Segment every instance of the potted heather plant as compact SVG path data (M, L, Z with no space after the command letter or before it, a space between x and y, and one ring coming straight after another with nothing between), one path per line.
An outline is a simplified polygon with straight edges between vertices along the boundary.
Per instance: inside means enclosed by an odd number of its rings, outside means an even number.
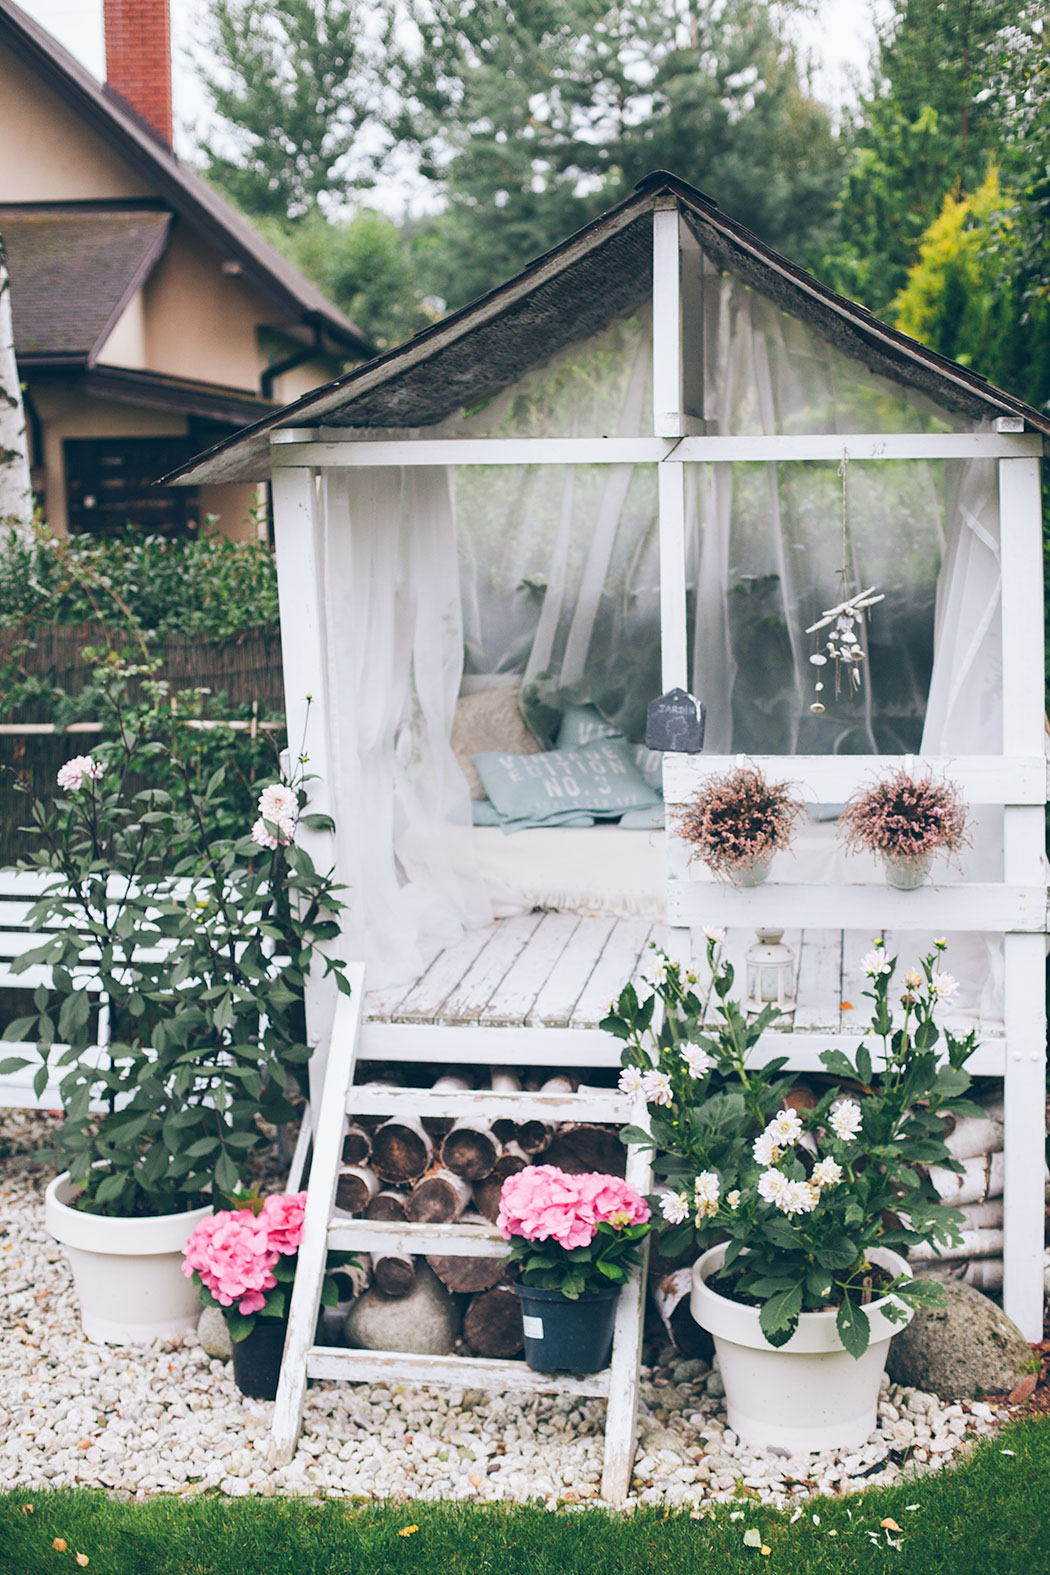
M727 773L708 777L690 801L678 808L671 819L674 831L691 846L692 856L701 859L717 876L740 886L755 886L766 879L774 853L788 847L796 820L804 813L804 805L795 795L793 785L787 782L770 783L758 767L741 766Z
M307 789L301 762L292 782L275 782L261 790L257 822L238 836L218 835L224 796L221 770L198 792L188 756L193 742L148 674L106 663L97 678L98 693L112 711L114 740L66 763L58 773L59 799L32 802L31 821L40 849L27 863L50 879L31 916L43 943L15 960L14 968L44 967L51 977L33 993L33 1012L7 1026L4 1039L35 1042L38 1094L57 1064L65 1119L55 1138L66 1168L46 1189L46 1224L70 1255L87 1338L116 1343L186 1335L195 1327L200 1306L179 1270L186 1242L219 1193L228 1197L242 1185L252 1152L269 1141L262 1125L290 1121L296 1113L297 1077L309 1061L303 1004L304 982L319 944L338 936L336 888L296 843L299 826L317 821L304 813ZM109 1033L99 1054L98 995L109 1013ZM165 785L136 790L136 780L163 767ZM142 680L148 700L130 702L129 679ZM343 964L325 959L343 988ZM28 1064L18 1056L0 1064L2 1071Z
M792 1095L782 1056L754 1066L752 1055L776 1008L749 1022L731 996L732 970L720 957L720 933L712 930L707 943L710 982L705 992L666 960L655 994L642 1002L629 986L602 1026L624 1041L622 1089L646 1097L650 1129L626 1128L625 1140L652 1148L664 1189L655 1200L664 1255L673 1257L696 1245L691 1311L715 1341L726 1389L730 1425L750 1444L798 1451L855 1446L871 1433L889 1338L916 1308L942 1302L943 1287L911 1276L904 1253L913 1244L958 1242L962 1215L942 1205L927 1176L931 1164L957 1170L944 1141L946 1115L973 1114L966 1063L977 1046L972 1032L962 1041L937 1026L936 1013L958 986L942 968L943 942L905 975L897 1014L889 1001L896 964L879 944L864 960L877 1052L862 1043L853 1057L831 1050L820 1057L834 1084L807 1101ZM653 1029L655 1000L664 1005L659 1031Z
M220 1309L230 1334L234 1376L240 1391L249 1397L274 1400L279 1382L291 1292L302 1235L307 1192L260 1195L255 1191L236 1193L230 1200L235 1207L210 1214L197 1224L187 1243L181 1271L198 1288L201 1303ZM322 1286L321 1306L335 1306L338 1296L335 1279L327 1273ZM330 1254L329 1266L348 1266L356 1261L345 1254Z
M901 767L858 791L846 803L839 818L840 834L847 849L862 849L881 856L885 864L887 883L901 890L914 890L926 881L935 854L955 855L969 841L967 808L957 787L949 779L935 779L930 773L916 779Z
M601 1371L610 1361L617 1297L632 1270L642 1264L640 1245L650 1229L650 1209L645 1199L623 1179L602 1173L570 1174L553 1165L530 1166L503 1181L497 1225L512 1247L506 1261L516 1275L512 1286L522 1303L527 1365L541 1372L564 1370L584 1373Z

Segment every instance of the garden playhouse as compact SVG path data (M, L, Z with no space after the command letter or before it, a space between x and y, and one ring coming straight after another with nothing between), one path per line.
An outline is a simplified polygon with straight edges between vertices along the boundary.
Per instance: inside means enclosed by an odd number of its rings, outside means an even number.
M657 172L628 198L513 279L401 346L244 430L176 474L184 483L272 482L289 738L316 774L310 807L331 812L336 830L309 833L314 859L335 864L348 892L341 952L366 990L336 1004L319 980L308 998L317 1118L313 1175L336 1172L344 1109L366 1108L351 1082L354 1060L588 1068L615 1062L616 1045L596 1029L612 996L645 966L650 940L679 957L703 957L699 926L726 927L730 956L740 957L760 925L781 927L796 959L794 1020L767 1044L798 1070L818 1069L821 1050L856 1047L865 1018L860 957L880 933L904 966L946 935L961 1024L980 1028L973 1071L1005 1081L1005 1307L1031 1341L1042 1334L1046 873L1041 464L1050 419L875 319L767 247L689 184ZM977 817L972 848L918 891L891 890L873 861L844 857L835 838L835 811L857 786L885 768L910 763L951 777ZM714 882L660 817L707 777L745 758L803 787L810 818L765 884L747 890ZM454 1361L308 1349L312 1323L304 1312L290 1335L276 1429L285 1453L294 1445L305 1377L395 1370L471 1384L504 1382L506 1363L480 1362L468 1379ZM640 1309L620 1312L612 1372L586 1392L610 1394L606 1491L623 1493L632 1450ZM702 699L708 720L702 753L646 753L646 702L676 686ZM822 612L874 585L857 677L812 664ZM499 1252L466 1227L388 1227L405 1251ZM367 1108L455 1115L482 1096L387 1088ZM626 1098L610 1091L549 1097L555 1118L588 1096L590 1119L627 1119ZM553 759L597 739L608 747L601 782ZM497 762L487 798L473 798L462 764L477 753ZM374 1248L384 1230L333 1224L329 1243ZM326 1056L338 1107L326 1131L319 1073ZM303 1244L322 1254L330 1189ZM490 1117L514 1095L485 1094Z

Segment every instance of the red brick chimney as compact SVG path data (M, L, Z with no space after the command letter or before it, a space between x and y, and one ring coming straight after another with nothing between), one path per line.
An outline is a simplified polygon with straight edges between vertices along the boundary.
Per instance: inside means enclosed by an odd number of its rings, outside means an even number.
M118 97L170 148L172 143L172 112L170 22L168 0L104 0L104 20L107 88Z

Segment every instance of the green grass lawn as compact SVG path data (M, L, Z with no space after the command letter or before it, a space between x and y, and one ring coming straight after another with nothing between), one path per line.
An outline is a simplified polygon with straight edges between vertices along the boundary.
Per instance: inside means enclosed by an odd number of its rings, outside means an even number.
M1032 1418L987 1441L958 1468L893 1489L873 1489L849 1498L808 1500L796 1521L744 1498L700 1520L645 1509L626 1516L596 1510L552 1513L539 1508L354 1500L182 1498L160 1497L136 1505L91 1490L21 1491L0 1496L0 1575L76 1575L86 1554L88 1575L424 1575L739 1575L747 1570L788 1572L792 1575L972 1575L1047 1575L1050 1570L1050 1420ZM897 1521L900 1533L879 1526L887 1518Z

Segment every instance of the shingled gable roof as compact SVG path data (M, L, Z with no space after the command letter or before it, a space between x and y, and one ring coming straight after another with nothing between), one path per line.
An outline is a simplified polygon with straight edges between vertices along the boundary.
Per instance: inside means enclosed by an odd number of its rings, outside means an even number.
M899 383L918 389L941 405L979 419L1018 414L1034 429L1050 434L1050 418L875 318L869 311L835 293L724 214L706 194L662 170L641 181L635 193L533 263L514 278L395 349L313 391L213 447L165 479L182 483L264 480L269 474L269 434L281 427L416 428L431 425L494 394L564 346L596 333L618 314L649 298L652 278L652 213L659 197L673 196L701 245L712 260L776 302L846 354Z
M20 365L51 363L93 364L120 315L165 247L172 215L161 211L94 209L62 204L0 209L0 224L10 272L15 351Z
M43 28L11 0L0 0L0 40L30 69L41 77L180 217L214 245L224 258L240 263L245 277L274 303L286 317L322 333L333 345L357 355L371 356L375 346L240 215L198 175L183 164L119 98L111 94Z

